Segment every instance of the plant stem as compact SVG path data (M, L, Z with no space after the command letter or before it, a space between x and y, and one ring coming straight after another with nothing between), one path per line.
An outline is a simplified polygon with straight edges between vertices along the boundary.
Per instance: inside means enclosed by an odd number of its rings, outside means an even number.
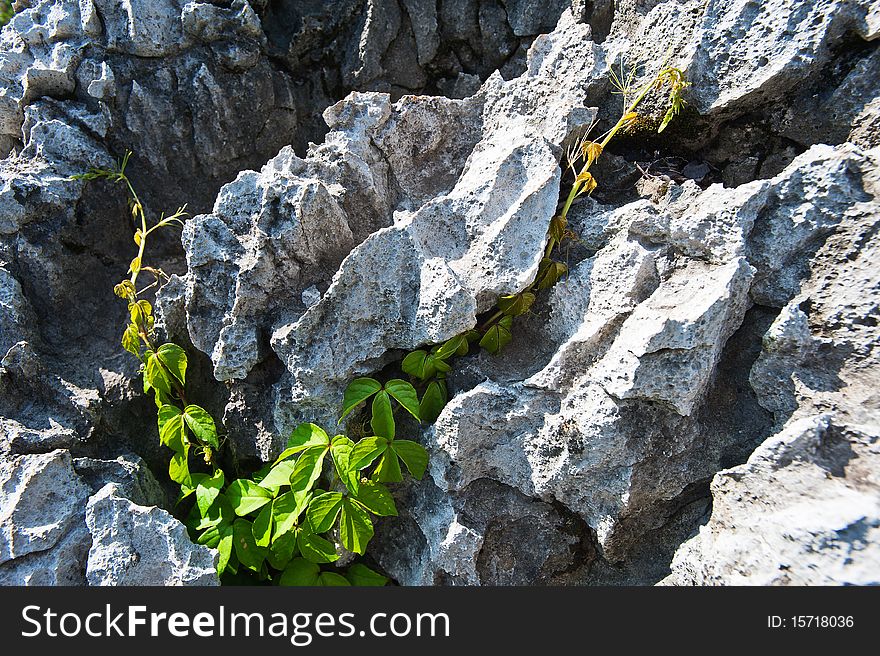
M148 233L145 215L141 202L129 180L124 174L120 174L122 179L126 184L132 197L141 219L141 234L137 259L139 266L133 271L130 280L135 285L140 269L140 264L144 255L146 242Z
M484 331L490 327L505 314L502 312L504 311L498 310L487 320L479 327L476 329L479 331Z
M603 152L607 145L620 129L622 129L629 121L629 116L644 99L647 94L656 82L656 76L642 88L639 94L635 99L623 112L615 125L605 136L599 144ZM575 182L572 187L560 215L563 220L567 220L567 215L574 200L582 187L583 183L576 178ZM591 165L591 161L587 160L579 175L588 171ZM546 252L545 256L548 257L555 239L550 238L549 243L551 247Z

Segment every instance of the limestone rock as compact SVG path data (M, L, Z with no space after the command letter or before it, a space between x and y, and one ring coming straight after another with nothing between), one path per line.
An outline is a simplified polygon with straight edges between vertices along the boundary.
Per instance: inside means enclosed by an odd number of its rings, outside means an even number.
M155 507L139 506L120 496L116 486L109 484L90 498L86 511L86 521L92 540L86 573L90 585L217 585L216 565L217 551L195 544L189 540L185 527L165 511Z
M475 325L501 294L521 291L535 274L549 222L570 179L563 153L597 120L596 135L613 123L621 106L607 73L635 63L637 77L649 76L662 60L687 69L686 109L659 137L653 123L666 94L654 90L640 109L643 128L616 140L594 167L599 189L572 207L568 277L536 300L500 357L475 352L458 360L448 380L452 399L434 426L404 428L432 451L426 480L395 488L402 517L380 522L370 552L388 573L407 584L654 583L699 522L707 523L674 559L671 583L877 583L877 309L878 11L868 0L768 1L639 0L532 3L509 0L293 3L254 1L33 0L25 2L0 37L0 323L0 465L3 493L0 583L79 584L92 583L215 583L213 552L190 544L182 526L160 509L168 455L156 439L154 405L137 389L137 362L118 347L125 310L110 294L134 254L124 194L114 185L69 179L93 165L107 167L131 147L129 171L151 215L190 203L181 245L173 232L151 240L151 263L173 274L156 299L160 332L188 349L192 394L222 422L225 457L245 471L275 457L291 427L304 419L335 426L343 388L354 375L382 375L406 350L437 342Z
M847 32L854 32L868 41L877 37L876 8L869 3L852 0L831 0L813 3L767 2L756 4L746 0L711 0L706 7L701 24L695 35L695 50L688 64L689 75L694 82L693 102L700 113L729 111L736 103L757 104L784 93L811 76L818 75L822 65L832 57L832 45Z
M2 462L2 510L0 514L0 566L8 562L36 552L42 552L53 548L71 531L80 519L83 507L91 491L76 475L70 454L62 450L56 450L46 454L21 456L10 462Z
M558 35L535 42L527 74L509 83L493 76L478 95L463 101L425 102L404 99L391 108L375 97L373 114L385 116L375 143L384 151L402 197L393 225L372 235L348 255L324 296L295 322L276 329L271 344L290 374L290 383L281 385L275 420L282 432L304 418L333 421L344 384L355 375L375 369L392 349L412 349L424 343L441 341L475 325L477 313L487 310L499 295L518 292L535 276L547 226L556 206L558 183L557 152L549 145L566 139L578 118L590 119L577 97L594 69L593 49L585 38L590 28L568 21ZM439 143L450 143L456 160L467 162L456 178L406 172L410 149L401 147L417 138L430 139L429 152ZM561 65L561 52L568 54L564 67L571 75L568 87L550 84ZM362 99L357 96L334 108L333 113L357 109ZM428 122L434 129L427 134L419 128Z
M831 413L794 420L781 432L764 443L744 465L717 473L712 483L713 505L712 519L695 538L680 547L672 564L673 573L663 583L679 585L875 585L880 581L880 503L877 492L878 435L841 425Z
M666 584L692 585L810 585L877 584L880 570L878 483L878 427L880 420L877 399L880 283L876 266L880 245L876 235L879 218L877 201L880 189L875 150L866 153L867 165L858 187L865 196L845 213L846 221L824 242L810 262L797 295L785 306L764 337L762 350L749 375L760 404L773 412L778 429L741 465L720 471L712 480L713 512L707 524L677 551Z
M0 462L0 484L3 490L0 522L0 585L86 585L86 565L92 538L85 520L85 509L92 493L106 483L118 494L123 494L147 504L166 503L164 493L142 460L136 457L122 457L109 461L86 458L72 458L68 451L59 449L48 453L24 455Z
M774 179L734 189L714 188L671 196L656 207L642 202L621 208L627 219L597 215L605 226L616 226L617 234L604 242L597 255L584 261L552 293L553 321L530 338L531 342L553 341L557 346L542 371L506 383L487 381L453 398L427 437L432 448L431 471L435 484L453 496L476 481L495 480L531 496L558 503L579 516L595 531L601 558L611 562L624 561L645 530L655 530L665 521L666 505L747 446L733 428L741 420L769 427L758 404L775 411L780 402L764 401L788 388L774 380L756 386L751 408L736 407L751 395L734 392L743 400L718 404L718 396L729 383L718 377L727 344L742 323L755 291L769 284L781 300L789 299L810 274L793 263L812 261L821 243L822 225L837 225L844 215L871 222L874 156L846 146L835 149L816 147ZM449 522L462 523L455 500L450 511L437 508L415 517L428 541L446 539L430 517L447 515ZM431 579L430 569L468 580L471 557L457 561L461 574L439 558L440 551L432 545L428 552L439 554L422 579ZM776 361L776 377L787 369ZM783 266L790 279L776 274Z

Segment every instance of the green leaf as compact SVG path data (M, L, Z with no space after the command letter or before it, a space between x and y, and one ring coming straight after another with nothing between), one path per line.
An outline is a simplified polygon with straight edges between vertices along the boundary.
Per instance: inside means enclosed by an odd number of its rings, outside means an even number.
M434 423L447 402L447 395L445 383L435 380L430 383L426 389L420 404L419 414L423 421L427 423Z
M272 567L277 570L284 570L297 551L297 531L291 531L280 535L276 534L273 535L272 542L266 553L267 560Z
M382 385L374 379L370 378L357 378L350 383L344 392L343 407L343 411L339 421L349 414L357 405L366 400L382 389Z
M428 455L423 446L415 442L407 440L396 440L389 445L405 464L407 468L416 479L421 480L427 467L428 461Z
M354 444L349 438L343 435L338 435L333 438L330 449L338 477L350 491L356 494L359 486L359 478L358 471L351 467L351 455L353 450Z
M155 394L154 398L157 408L160 408L164 405L168 405L172 404L172 400L170 396L158 390L154 390ZM145 392L149 390L145 390Z
M231 525L211 525L199 535L196 541L199 544L207 546L211 548L218 548L224 534L224 529L231 531Z
M294 430L289 439L287 445L288 449L297 449L301 451L314 446L328 446L330 443L330 439L326 432L318 426L312 423L302 423Z
M327 492L323 494L314 496L308 506L307 515L308 522L314 533L323 533L329 530L335 522L343 501L343 495L338 492Z
M188 405L184 410L184 418L188 426L198 440L201 444L210 446L215 449L219 449L219 444L216 427L213 419L208 412L198 405Z
M218 575L222 575L225 571L229 563L233 550L233 541L234 537L233 533L232 526L226 524L221 531L221 538L217 546L219 553L217 568Z
M308 561L303 558L296 558L291 560L288 566L281 575L279 583L282 586L313 586L318 585L318 580L320 573L320 567L316 564Z
M511 334L510 330L512 323L512 318L507 314L488 329L478 344L493 355L497 354L511 339Z
M194 505L193 509L199 517L199 521L195 525L195 531L214 526L231 525L235 518L235 514L229 501L226 495L220 493L212 505L208 507L207 511L202 512L198 505Z
M200 479L196 486L196 496L198 506L202 515L205 516L220 494L224 483L224 474L222 470L217 469L213 476Z
M360 470L367 467L380 455L386 450L388 442L386 438L374 436L363 438L354 445L350 458L350 467L355 470Z
M564 239L567 226L567 219L557 214L551 221L548 231L548 237L552 239L558 246Z
M333 572L323 572L319 575L317 585L327 587L333 587L350 586L349 581L342 576Z
M680 111L684 103L683 99L679 98L674 98L672 103L668 109L657 131L658 133L662 133L671 121Z
M159 347L156 353L157 357L165 366L168 371L178 380L181 385L185 384L185 377L187 365L187 357L182 348L172 343L166 343Z
M137 357L140 355L140 340L138 330L136 325L132 323L128 325L122 337L121 343L124 349Z
M159 358L155 352L150 352L147 358L144 371L145 393L149 388L153 388L171 397L172 392L171 385Z
M389 579L366 566L360 563L355 563L349 567L345 575L348 580L353 586L366 587L371 587L385 586Z
M198 473L190 475L190 486L184 485L181 486L180 491L174 505L178 505L182 501L195 493L196 487L200 481L209 477L205 474Z
M340 539L343 546L350 551L363 555L374 532L373 525L367 512L349 499L343 498L340 516Z
M275 525L273 541L278 536L290 532L297 524L300 516L308 506L313 494L309 491L289 491L275 499L273 506L273 512Z
M526 291L514 295L501 297L498 301L498 308L505 314L511 316L517 316L527 313L535 301L535 294Z
M417 393L413 386L409 383L400 379L392 379L385 384L385 390L405 409L417 420L419 420L419 403Z
M335 546L327 540L309 531L303 530L299 532L297 543L300 551L303 557L313 563L327 563L334 562L339 559Z
M273 503L271 502L263 507L255 519L252 526L252 532L256 545L260 547L268 547L271 541L273 520Z
M265 558L265 550L257 545L254 538L252 524L251 522L243 519L237 519L232 526L234 551L240 563L252 571L259 572Z
M437 359L446 360L454 355L465 355L468 351L468 342L465 334L461 334L455 336L443 343L434 354Z
M280 462L306 449L316 446L328 446L330 443L330 439L326 432L315 424L307 423L302 423L293 432L288 441L287 447L278 457L274 463Z
M537 289L546 289L552 287L568 271L568 267L563 263L554 261L549 258L543 258L540 264L535 283Z
M290 478L290 482L291 488L295 491L305 491L311 489L322 473L324 458L329 448L324 446L315 446L304 450L299 457Z
M281 487L290 485L290 478L297 463L292 460L284 460L274 465L267 475L260 481L260 486L272 491L273 493L277 494Z
M408 354L402 361L401 367L404 372L411 375L424 380L434 375L436 370L434 364L435 358L423 350L417 350Z
M394 438L395 432L395 423L389 393L383 390L376 394L373 400L371 426L375 435L384 437L390 440Z
M392 496L385 486L379 483L371 481L364 481L361 485L360 490L355 499L368 510L374 514L380 516L397 516L398 513Z
M188 457L189 445L185 444L183 449L173 454L169 464L169 476L171 480L181 485L185 485L192 487L190 479L190 474L188 464Z
M251 475L250 480L258 484L266 477L271 470L272 466L271 464L266 464Z
M391 450L389 442L389 449L386 450L373 473L372 478L380 482L397 483L403 480L398 458L395 452Z
M237 515L242 516L255 511L261 508L270 502L273 498L271 492L261 487L255 483L247 479L236 479L230 484L226 492L234 511Z
M163 444L176 452L181 452L186 442L186 433L183 416L181 411L177 406L165 404L161 406L158 411L158 421L160 440Z

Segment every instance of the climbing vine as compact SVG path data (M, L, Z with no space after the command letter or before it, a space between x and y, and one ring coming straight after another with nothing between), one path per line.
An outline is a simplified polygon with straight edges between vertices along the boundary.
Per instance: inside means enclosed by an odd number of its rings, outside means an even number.
M219 550L218 572L224 581L244 580L286 585L385 585L388 579L359 561L374 534L374 518L399 514L388 486L404 481L404 473L421 480L428 465L428 452L417 442L397 437L398 415L420 423L434 423L448 401L447 375L452 369L452 360L480 347L495 356L511 341L514 319L529 312L539 291L551 287L567 273L567 266L557 258L561 244L573 237L566 218L577 197L590 194L598 185L590 170L614 136L640 119L636 109L652 89L669 88L669 107L657 131L662 131L683 106L681 94L686 85L681 70L664 66L647 84L634 88L635 71L612 75L612 82L624 98L624 108L617 122L600 137L589 139L590 128L567 152L567 163L575 178L559 213L551 220L544 252L534 280L520 293L501 297L487 318L474 328L445 341L409 352L399 365L404 378L381 381L371 377L355 378L344 391L339 421L358 428L358 440L344 434L331 435L321 426L304 422L292 432L280 456L248 478L229 479L219 463L222 440L215 421L187 392L187 354L178 344L158 340L152 307L143 294L168 278L159 268L145 264L147 242L156 231L184 224L185 205L169 216L162 215L150 225L145 209L125 172L131 152L113 169L92 169L73 178L85 181L103 179L126 186L132 216L138 225L133 237L137 250L124 280L114 287L115 294L126 304L129 319L121 338L123 348L139 360L144 392L152 394L156 404L159 439L172 452L167 475L181 487L177 504L195 541ZM141 273L152 276L152 283L139 287ZM364 421L351 421L356 414Z
M574 175L574 180L560 211L550 222L545 249L535 278L524 290L516 294L501 297L487 319L475 328L439 344L411 352L403 359L402 370L417 380L424 390L420 408L421 418L430 422L436 420L448 400L446 378L452 367L450 362L454 357L466 355L474 343L495 356L512 340L513 319L529 312L536 299L536 292L553 287L568 271L568 267L559 257L561 247L566 240L576 238L568 227L568 215L573 203L578 197L591 194L599 185L590 169L616 135L643 123L644 119L636 110L651 92L668 89L667 109L657 129L659 134L684 107L682 94L687 85L682 70L663 64L654 77L641 86L636 86L637 68L632 66L625 73L622 61L620 72L612 70L611 81L616 93L623 96L623 108L616 123L601 135L591 139L592 124L585 130L581 138L569 148L566 155L567 167Z

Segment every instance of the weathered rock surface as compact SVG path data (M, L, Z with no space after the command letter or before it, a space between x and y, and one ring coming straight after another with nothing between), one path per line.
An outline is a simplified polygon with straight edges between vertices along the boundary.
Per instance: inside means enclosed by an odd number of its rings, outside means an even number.
M690 585L745 584L787 584L804 585L877 584L880 578L878 467L880 460L880 404L877 396L880 290L877 196L880 189L875 148L873 169L863 179L864 200L844 214L840 225L816 253L799 292L784 307L764 337L762 351L751 370L750 381L762 406L773 412L780 430L767 439L744 464L719 472L712 481L713 513L708 523L677 551L666 583Z
M678 585L875 585L880 581L880 504L877 493L878 434L836 424L834 415L822 414L793 421L781 432L763 443L745 464L718 473L711 484L714 505L711 519L695 539L685 543L677 552L672 563L673 573L662 583Z
M499 295L521 291L534 276L566 174L559 166L565 147L596 119L601 132L620 107L606 76L624 57L647 73L664 57L687 69L686 109L659 138L650 124L659 93L645 104L647 130L615 140L595 168L600 188L571 211L570 274L520 319L504 354L461 357L449 381L453 398L435 425L416 435L432 451L428 477L397 489L401 518L380 523L372 553L389 574L404 584L651 583L678 583L865 583L878 581L877 383L877 209L879 14L868 0L730 2L693 0L529 3L515 0L310 3L46 0L26 2L0 38L0 295L0 463L4 488L0 580L5 583L215 583L212 551L189 544L182 526L158 507L168 503L140 456L164 479L167 456L156 443L153 406L132 384L137 365L117 346L124 311L109 294L133 255L123 196L110 186L70 181L69 176L134 149L130 172L150 211L191 204L180 251L173 234L155 241L154 262L174 274L156 300L164 331L191 350L189 376L203 404L222 420L232 456L245 468L274 456L291 428L302 419L335 426L343 387L353 376L378 372L409 350L472 328ZM57 503L40 491L68 491ZM817 511L803 517L807 498Z
M118 494L145 504L166 504L165 494L141 458L120 456L114 460L101 460L90 458L72 458L69 451L58 449L47 453L24 455L0 462L0 484L3 492L0 515L0 583L7 585L86 585L86 561L94 533L86 525L86 507L94 498L92 494L106 485ZM167 559L156 546L154 556Z
M89 499L85 519L93 540L88 555L86 575L90 585L217 585L216 563L217 551L191 542L184 525L161 508L140 506L122 497L114 484L109 484Z
M57 546L82 520L83 507L91 492L75 473L69 452L57 450L46 454L21 456L14 461L3 463L2 476L3 504L0 522L2 529L0 548L0 567L5 572L15 567L16 561L33 554L49 551Z

